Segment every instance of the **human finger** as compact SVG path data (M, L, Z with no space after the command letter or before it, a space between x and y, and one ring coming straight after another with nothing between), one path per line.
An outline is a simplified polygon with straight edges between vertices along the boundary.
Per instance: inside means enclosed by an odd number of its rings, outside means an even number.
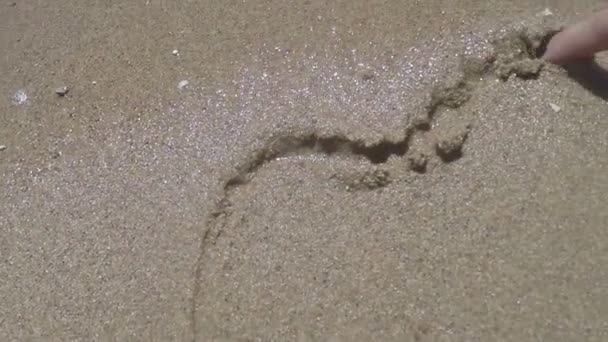
M556 64L564 64L574 60L591 57L596 53L601 51L608 50L608 9L604 9L588 18L571 26L556 34L548 44L543 59Z

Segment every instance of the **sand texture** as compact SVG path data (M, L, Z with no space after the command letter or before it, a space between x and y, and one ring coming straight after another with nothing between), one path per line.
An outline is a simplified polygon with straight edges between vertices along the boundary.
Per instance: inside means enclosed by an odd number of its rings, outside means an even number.
M600 55L595 63L558 67L538 59L550 37L561 27L598 7L596 1L366 1L229 1L169 2L152 0L110 2L64 1L7 1L0 3L0 72L0 304L0 341L608 341L608 148L608 58Z

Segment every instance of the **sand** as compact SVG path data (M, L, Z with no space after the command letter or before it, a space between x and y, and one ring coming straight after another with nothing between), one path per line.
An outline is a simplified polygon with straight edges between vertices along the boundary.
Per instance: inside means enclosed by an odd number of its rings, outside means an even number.
M0 340L285 341L337 341L606 340L608 333L608 160L607 78L597 68L608 63L602 55L595 66L579 65L564 69L537 60L545 35L597 7L595 1L550 1L534 3L523 1L345 1L165 2L150 0L115 3L55 1L2 2L0 117L0 210ZM63 86L68 90L62 97L54 92Z

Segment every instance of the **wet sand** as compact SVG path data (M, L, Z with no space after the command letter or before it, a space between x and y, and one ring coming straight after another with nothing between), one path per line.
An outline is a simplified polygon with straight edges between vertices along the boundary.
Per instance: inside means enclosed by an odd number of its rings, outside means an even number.
M229 2L211 0L179 4L149 0L110 4L82 1L6 1L1 4L0 115L0 208L0 340L90 340L305 341L345 340L422 341L509 340L602 341L608 336L608 231L608 116L603 74L546 65L536 67L527 38L593 10L597 2L457 1L303 1L288 5L281 1ZM497 43L494 38L526 31L508 44ZM57 96L55 88L68 86L67 96ZM553 15L539 14L548 7Z

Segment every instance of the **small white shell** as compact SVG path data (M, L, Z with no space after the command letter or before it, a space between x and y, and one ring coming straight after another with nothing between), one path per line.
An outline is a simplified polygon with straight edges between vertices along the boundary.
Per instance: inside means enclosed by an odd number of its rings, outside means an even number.
M19 90L13 95L12 100L12 102L16 105L21 105L27 102L28 100L28 96L25 90Z
M177 87L181 90L187 86L188 86L189 82L187 80L183 80L179 82Z
M540 15L543 16L552 16L554 14L549 8L545 8L541 13L540 11Z

